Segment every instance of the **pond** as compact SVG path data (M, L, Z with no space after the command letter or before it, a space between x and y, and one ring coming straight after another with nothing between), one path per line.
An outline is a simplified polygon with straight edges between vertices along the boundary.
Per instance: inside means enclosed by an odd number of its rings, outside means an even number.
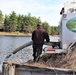
M5 57L15 49L24 44L29 42L30 40L31 42L31 37L20 37L6 36L0 36L0 61L1 67L4 60L5 61L6 61ZM32 46L28 46L30 47L25 48L13 55L9 58L8 57L7 61L20 62L21 63L26 62L31 59L33 59L32 54ZM55 40L53 41L58 40L58 37L57 36L53 37L55 36L50 36L50 40Z

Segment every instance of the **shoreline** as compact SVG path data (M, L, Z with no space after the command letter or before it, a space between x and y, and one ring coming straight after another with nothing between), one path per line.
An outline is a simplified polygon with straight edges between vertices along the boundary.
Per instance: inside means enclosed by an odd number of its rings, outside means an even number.
M32 36L32 33L28 33L20 32L0 32L0 36ZM52 36L59 36L57 35L49 35Z
M27 33L19 32L0 32L0 36L31 36L31 33Z

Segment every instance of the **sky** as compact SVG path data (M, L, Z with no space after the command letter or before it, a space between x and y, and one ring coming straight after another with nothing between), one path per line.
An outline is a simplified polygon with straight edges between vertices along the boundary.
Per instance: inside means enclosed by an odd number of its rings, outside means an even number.
M76 0L0 0L0 10L2 11L3 15L7 14L7 15L11 14L12 11L15 11L17 13L15 14L28 15L28 13L31 13L31 16L34 16L38 18L39 16L42 22L46 22L51 26L58 26L59 24L60 19L61 17L60 12L62 8L63 6L64 8L64 3L68 1L71 2L76 2Z

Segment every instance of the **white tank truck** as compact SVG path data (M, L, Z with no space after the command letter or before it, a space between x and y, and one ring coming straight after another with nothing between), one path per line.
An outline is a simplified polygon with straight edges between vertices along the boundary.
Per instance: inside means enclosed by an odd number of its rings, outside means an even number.
M62 9L60 13L61 14L61 18L59 26L59 38L58 42L52 42L52 45L53 47L58 45L59 47L59 49L55 48L57 49L54 48L52 49L48 49L48 48L44 51L47 53L61 53L61 52L65 53L69 53L70 52L70 48L75 44L76 40L76 2L66 2L65 4L64 2L64 7Z
M76 2L66 2L64 5L64 6L61 11L60 14L62 15L59 27L59 36L60 46L63 51L64 52L69 53L70 52L70 48L74 45L75 45L76 39Z
M44 45L49 45L43 49L45 53L69 53L70 52L70 48L75 44L76 40L76 2L66 2L64 5L64 6L61 11L60 14L61 14L61 18L59 28L59 37L58 41L54 42L56 41L50 41L49 43L45 42L44 41ZM21 46L14 50L12 50L14 51L10 53L6 58L7 58L13 54L14 54L24 48L28 46L32 45L32 41L29 42Z

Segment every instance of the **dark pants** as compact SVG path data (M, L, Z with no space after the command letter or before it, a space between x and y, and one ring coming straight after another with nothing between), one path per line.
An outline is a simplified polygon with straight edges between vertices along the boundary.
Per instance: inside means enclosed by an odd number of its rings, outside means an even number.
M43 45L33 45L33 53L34 61L36 61L36 58L41 55L42 51L42 49Z

